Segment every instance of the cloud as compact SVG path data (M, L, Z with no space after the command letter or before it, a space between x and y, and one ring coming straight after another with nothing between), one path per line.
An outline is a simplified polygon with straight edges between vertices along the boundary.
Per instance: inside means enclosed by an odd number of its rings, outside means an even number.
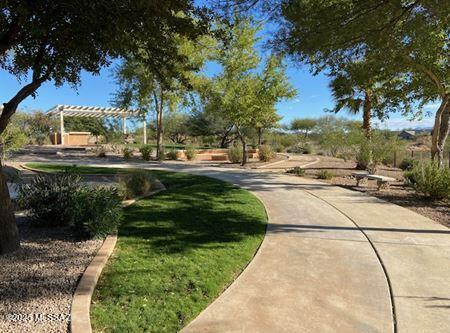
M421 120L394 119L388 119L382 122L379 121L374 123L377 125L381 128L388 128L394 130L409 128L429 128L433 127L434 123L434 119L432 118L425 118Z
M299 103L300 101L299 97L298 99L297 97L294 101L294 102Z

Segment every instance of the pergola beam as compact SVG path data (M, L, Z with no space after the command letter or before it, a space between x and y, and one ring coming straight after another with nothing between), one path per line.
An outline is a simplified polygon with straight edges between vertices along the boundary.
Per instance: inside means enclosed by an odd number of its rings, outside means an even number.
M102 118L117 118L122 119L123 133L126 134L127 132L126 121L128 117L133 118L140 118L141 116L139 110L110 107L77 106L69 105L57 105L46 112L49 116L55 115L59 115L60 121L61 144L64 145L64 117L79 117ZM145 115L143 120L144 132L144 143L147 143L146 126Z

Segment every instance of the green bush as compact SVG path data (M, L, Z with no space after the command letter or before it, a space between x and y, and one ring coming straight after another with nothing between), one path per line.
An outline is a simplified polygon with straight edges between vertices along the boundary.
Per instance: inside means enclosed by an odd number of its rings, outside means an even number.
M317 176L318 179L328 180L332 179L334 175L330 171L326 170L322 170L322 172L321 170Z
M142 158L146 161L149 161L151 159L151 155L153 151L153 147L152 149L151 145L142 145L139 149L140 153L142 154Z
M32 179L31 183L27 184L20 184L18 187L18 196L17 201L22 208L29 209L32 223L38 226L46 226L51 227L72 225L73 219L73 214L72 209L75 203L75 194L81 187L81 177L70 173L64 173L55 175L39 175Z
M274 158L275 156L275 154L270 146L265 145L261 145L263 146L260 146L258 152L259 160L263 162L268 162Z
M291 169L287 170L287 173L294 174L298 176L304 176L306 171L306 170L298 166L295 167Z
M73 225L77 233L81 236L90 238L99 237L104 237L113 232L115 232L122 219L122 202L117 189L113 187L102 187L90 188L86 186L75 192L74 208L72 208L73 216Z
M432 162L426 164L414 166L410 171L405 172L405 180L406 184L414 188L418 192L434 200L446 199L450 199L450 167L441 167L436 163Z
M418 165L418 160L415 159L410 157L407 157L402 160L399 166L400 169L408 171L413 169L414 167Z
M243 153L242 148L239 146L233 146L228 149L228 156L229 160L233 163L239 163L242 161L242 157Z
M148 172L144 171L139 171L131 174L123 175L118 176L119 192L121 196L125 199L130 199L139 196L148 194L152 190L152 186L154 182L154 178Z
M81 183L81 178L75 174L67 173L52 175L41 175L34 178L30 184L20 184L18 191L18 202L22 207L30 210L31 221L38 226L56 227L65 226L73 227L80 236L94 237L103 236L115 230L121 218L122 210L121 201L116 188L106 187L101 187L91 188Z
M276 147L275 148L274 150L278 153L282 153L285 149L283 145L278 144L274 146Z
M194 160L197 154L195 148L191 146L187 146L185 152L186 157L189 161Z
M133 155L133 149L126 147L122 149L122 153L124 158L126 159L130 159Z
M163 147L162 146L158 156L157 157L159 161L164 161L166 156L165 151Z
M178 153L177 151L172 149L173 150L168 151L166 155L169 160L177 160L178 158Z
M306 144L299 144L291 147L287 149L288 154L289 153L300 154L311 154L312 152L312 148L310 144L308 143L304 143Z
M312 154L313 151L311 145L307 143L308 144L303 145L303 154Z

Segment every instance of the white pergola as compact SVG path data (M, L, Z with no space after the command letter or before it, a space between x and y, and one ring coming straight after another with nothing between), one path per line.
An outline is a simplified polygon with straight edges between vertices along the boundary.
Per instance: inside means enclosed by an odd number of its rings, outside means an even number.
M142 114L139 113L139 110L128 109L109 107L74 106L68 105L57 105L47 111L47 114L51 116L60 116L61 145L64 145L64 117L79 117L102 118L111 118L122 119L123 133L127 135L127 126L126 122L127 118L142 118ZM143 128L144 144L147 144L146 121L145 116L143 119Z

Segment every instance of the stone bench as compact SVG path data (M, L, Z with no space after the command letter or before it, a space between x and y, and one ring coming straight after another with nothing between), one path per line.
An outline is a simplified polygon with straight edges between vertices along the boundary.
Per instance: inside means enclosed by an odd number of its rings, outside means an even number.
M395 178L379 175L370 174L367 172L356 172L351 174L356 178L357 182L357 186L360 186L361 181L366 180L364 179L376 180L377 182L378 190L384 189L388 189L390 184L390 182L392 182L396 180Z

